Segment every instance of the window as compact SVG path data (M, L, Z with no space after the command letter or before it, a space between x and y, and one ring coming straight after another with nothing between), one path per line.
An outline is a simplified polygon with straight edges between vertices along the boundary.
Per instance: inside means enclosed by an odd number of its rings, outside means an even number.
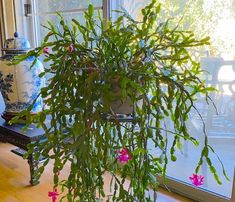
M97 13L98 9L104 17L108 16L107 8L108 6L108 1L96 0L92 0L88 1L84 0L59 0L61 1L55 0L22 0L22 7L25 7L25 4L30 4L32 7L32 13L27 15L24 19L24 29L29 33L27 37L30 41L33 46L35 47L39 44L41 40L49 31L41 25L48 25L48 21L52 22L56 26L59 22L59 18L57 15L57 11L68 21L73 18L77 19L78 21L83 22L84 20L83 15L83 11L87 9L89 2L93 4Z
M210 95L217 107L218 116L213 105L207 105L205 101L198 100L197 106L201 113L205 122L210 144L214 147L217 153L222 160L231 181L229 182L224 178L221 170L220 163L215 155L211 155L216 167L222 180L223 185L218 185L214 180L207 165L202 165L201 174L205 176L205 184L198 190L193 189L189 183L188 177L193 173L198 161L200 154L200 146L196 149L188 143L184 144L178 154L178 158L176 162L169 162L168 169L169 186L174 190L197 200L204 201L229 201L232 193L233 179L235 160L235 63L235 45L234 41L235 33L235 17L234 13L235 5L234 1L230 0L206 0L202 1L196 0L192 1L178 0L160 0L162 7L167 12L163 12L161 16L171 16L176 23L184 14L183 27L193 30L198 37L211 36L211 45L192 54L201 62L202 68L210 73L203 75L207 82L207 85L215 87L219 90ZM150 1L138 0L120 0L115 4L113 4L113 9L118 9L123 8L130 13L133 18L140 20L141 18L140 9ZM203 126L199 116L193 110L188 124L191 134L201 141L203 141ZM114 11L113 15L115 19L117 14Z
M37 17L36 18L36 25L35 23L36 31L36 39L39 43L43 37L47 34L48 30L46 30L41 26L39 25L46 25L48 20L52 22L55 26L58 22L58 18L59 19L55 12L59 11L65 18L65 19L69 21L70 19L74 18L81 22L85 21L84 20L83 15L83 11L88 7L89 3L89 1L65 0L55 1L57 0L43 0L44 1L42 4L42 0L38 0L34 0L34 6L35 4L34 13ZM91 2L94 6L96 11L102 9L102 1L100 0L92 0Z

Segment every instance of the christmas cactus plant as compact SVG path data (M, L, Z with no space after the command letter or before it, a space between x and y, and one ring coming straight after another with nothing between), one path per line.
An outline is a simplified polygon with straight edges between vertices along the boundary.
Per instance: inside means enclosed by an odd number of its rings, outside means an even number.
M15 62L19 62L29 57L37 58L43 55L46 68L41 77L49 75L48 85L42 89L39 96L44 99L45 107L43 111L34 116L30 116L30 111L33 106L19 115L25 116L27 125L36 122L38 126L44 129L47 141L29 145L29 153L37 146L36 157L43 155L46 160L38 170L37 176L39 178L50 159L54 161L54 191L48 193L56 201L58 186L62 192L61 200L74 201L95 201L99 198L105 198L103 174L108 173L113 177L110 183L112 194L110 201L156 201L156 194L152 198L146 193L150 188L156 193L159 183L156 177L161 176L165 177L168 160L176 161L177 146L186 141L190 141L196 146L201 145L202 149L195 172L190 178L195 186L203 185L203 177L199 175L200 167L205 159L217 182L222 183L210 159L210 154L215 152L209 144L205 133L204 142L200 142L189 133L186 125L191 109L199 113L196 107L197 95L204 95L206 100L210 101L209 92L215 89L205 86L205 81L201 79L202 70L199 63L193 60L189 50L198 47L209 44L209 38L197 39L192 32L181 30L176 26L172 26L171 19L159 20L161 5L154 0L142 10L142 21L136 21L124 12L120 12L120 17L115 21L103 21L101 15L95 16L92 4L84 14L85 25L74 19L70 22L65 21L59 14L60 22L59 26L55 26L51 23L47 26L48 32L41 45L24 56L19 56ZM132 112L124 115L116 114L112 108L112 103L118 99L122 104L127 101L133 108ZM66 164L71 168L67 179L61 179L59 174ZM155 155L149 152L149 143L156 149L162 153ZM121 91L114 94L116 87ZM167 133L173 137L172 143ZM124 187L127 180L129 182L128 186Z

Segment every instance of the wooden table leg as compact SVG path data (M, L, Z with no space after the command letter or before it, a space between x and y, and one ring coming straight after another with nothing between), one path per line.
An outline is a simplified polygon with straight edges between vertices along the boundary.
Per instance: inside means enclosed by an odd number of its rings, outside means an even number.
M28 162L30 169L30 183L31 185L35 185L39 184L39 178L38 180L35 176L35 172L37 171L39 162L35 160L33 156L35 154L30 154L28 158Z

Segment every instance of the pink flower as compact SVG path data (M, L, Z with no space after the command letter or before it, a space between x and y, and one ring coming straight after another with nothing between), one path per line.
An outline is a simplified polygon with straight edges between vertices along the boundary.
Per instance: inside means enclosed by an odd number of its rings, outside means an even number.
M43 52L45 54L49 54L49 48L48 47L44 47Z
M199 186L203 185L204 183L204 176L195 174L191 174L193 175L189 177L189 178L194 186L198 187Z
M75 47L72 43L68 48L68 51L71 53L75 51Z
M125 148L122 149L117 151L118 155L117 159L118 157L118 162L124 165L127 163L128 163L128 162L131 158L131 157L128 153L127 149Z
M57 189L53 189L55 190L51 192L49 190L48 194L48 197L51 197L52 201L52 202L56 202L57 197L59 194L57 191Z

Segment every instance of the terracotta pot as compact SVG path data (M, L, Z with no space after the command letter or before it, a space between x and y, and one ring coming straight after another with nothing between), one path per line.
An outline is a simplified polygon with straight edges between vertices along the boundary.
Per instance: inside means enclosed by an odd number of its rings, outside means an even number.
M134 107L132 102L131 104L131 99L128 97L124 100L121 99L121 93L122 95L121 89L120 82L118 78L114 78L112 79L111 79L112 93L111 93L114 98L114 99L111 103L111 111L116 114L132 114L134 111Z

